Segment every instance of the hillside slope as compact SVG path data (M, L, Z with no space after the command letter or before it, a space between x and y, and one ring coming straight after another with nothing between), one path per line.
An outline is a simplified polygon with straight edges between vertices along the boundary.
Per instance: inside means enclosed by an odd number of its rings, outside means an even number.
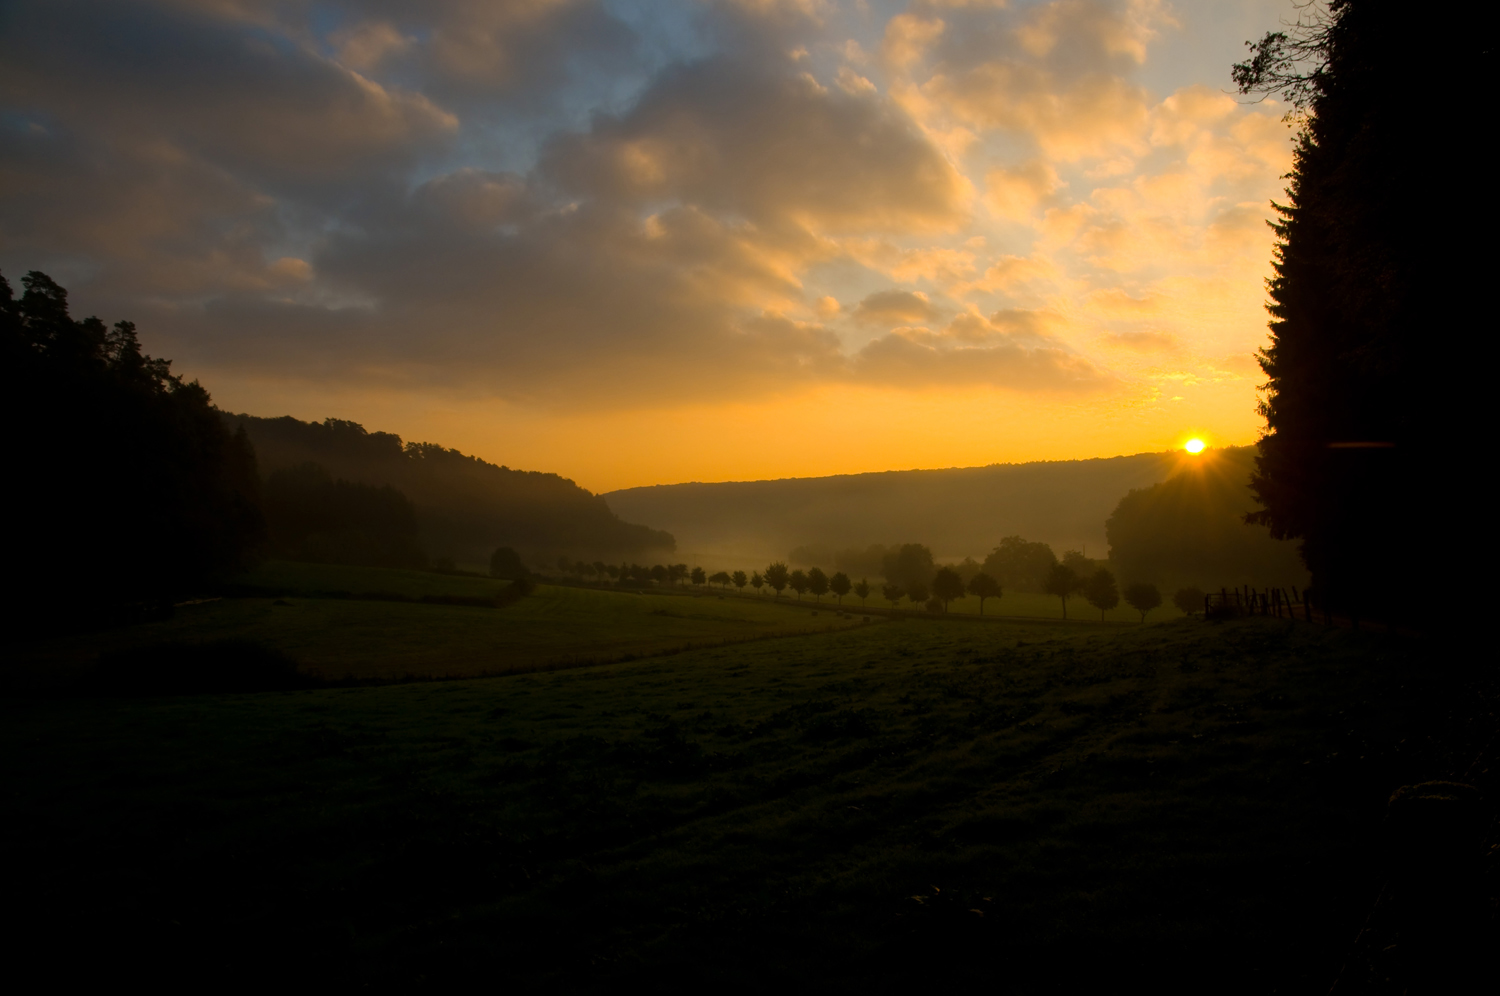
M615 559L669 554L675 547L671 534L621 520L603 499L552 473L512 470L431 443L404 443L396 434L367 431L358 423L329 419L322 423L303 422L291 417L263 418L247 415L224 415L232 430L242 425L255 448L261 475L307 463L321 464L332 476L366 484L395 487L415 504L421 544L427 555L471 563L485 563L496 546L512 546L532 560L544 561L561 553L574 557Z
M820 545L834 548L911 541L927 543L940 558L983 557L1004 536L1016 534L1051 544L1058 551L1086 547L1098 557L1106 551L1105 521L1127 492L1164 481L1177 467L1181 457L1173 453L1149 453L1105 459L992 465L987 467L904 471L752 482L694 483L624 489L603 495L615 512L628 519L648 521L673 533L682 551L759 559L784 556L796 545Z

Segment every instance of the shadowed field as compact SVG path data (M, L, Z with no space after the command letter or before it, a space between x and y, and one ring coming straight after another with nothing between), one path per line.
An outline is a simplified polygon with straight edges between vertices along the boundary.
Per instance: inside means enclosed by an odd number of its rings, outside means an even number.
M912 620L680 653L666 658L493 679L214 697L3 701L12 852L34 856L16 889L35 912L34 944L88 937L103 957L188 971L201 959L349 981L439 985L475 977L555 990L709 985L738 991L773 984L861 990L922 981L1049 992L1129 974L1206 991L1325 991L1380 886L1375 852L1384 801L1393 786L1438 775L1458 761L1410 727L1426 693L1419 650L1385 638L1256 619L1217 627L1194 621L1092 632L1015 623L990 626Z
M701 646L860 625L858 618L841 617L827 605L790 607L711 593L660 595L542 585L519 601L497 608L324 597L385 593L412 598L435 595L494 598L506 592L510 582L410 571L272 562L243 581L282 597L230 598L178 607L172 619L123 629L31 644L16 653L10 668L26 676L76 672L89 666L104 652L171 642L199 643L227 639L253 640L291 656L310 674L327 679L383 680L489 674L631 659Z

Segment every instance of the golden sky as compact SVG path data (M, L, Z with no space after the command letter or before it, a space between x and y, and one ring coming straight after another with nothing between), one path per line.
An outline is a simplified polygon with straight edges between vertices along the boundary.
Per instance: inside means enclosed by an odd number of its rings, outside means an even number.
M206 385L222 408L256 414L346 418L521 468L557 471L596 491L653 483L777 477L1112 455L1173 447L1195 433L1215 445L1252 442L1272 236L1265 223L1290 167L1291 133L1274 103L1243 104L1224 92L1243 45L1292 11L1272 0L1010 0L737 0L296 3L292 0L55 1L9 5L0 35L0 267L11 279L40 268L72 289L75 313L136 320L147 348Z

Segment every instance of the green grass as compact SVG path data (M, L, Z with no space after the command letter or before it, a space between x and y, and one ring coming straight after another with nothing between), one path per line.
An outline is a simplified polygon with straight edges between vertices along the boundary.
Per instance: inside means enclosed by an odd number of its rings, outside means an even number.
M1154 991L1325 991L1380 884L1372 866L1382 804L1393 785L1433 775L1416 744L1403 747L1407 709L1425 693L1412 648L1384 638L1256 619L1216 627L1193 620L1115 629L908 620L699 650L634 662L481 680L216 697L2 700L11 853L28 855L20 883L36 946L72 936L150 965L228 964L277 972L289 965L347 983L443 987L468 978L545 990L816 987L845 991L936 985L1068 992L1082 980L1150 979ZM585 626L610 603L605 593L569 591L534 603L538 627ZM661 599L729 626L737 601ZM312 642L314 619L278 630ZM461 610L370 604L376 612Z
M688 648L860 625L858 618L841 617L829 607L776 605L712 593L643 595L628 592L541 585L528 597L499 609L311 597L320 592L386 592L415 597L432 594L493 597L508 588L508 582L407 571L273 562L245 579L248 583L291 593L285 598L231 598L179 607L171 619L130 628L36 643L16 653L7 665L14 681L84 670L104 652L167 642L203 642L226 639L252 639L290 655L310 673L328 679L382 680L504 673L658 655Z

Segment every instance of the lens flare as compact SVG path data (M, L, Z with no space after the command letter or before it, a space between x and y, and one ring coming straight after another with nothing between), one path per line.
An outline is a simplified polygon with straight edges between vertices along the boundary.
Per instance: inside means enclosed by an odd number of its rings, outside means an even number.
M1202 452L1205 448L1205 444L1201 439L1193 438L1186 442L1184 448L1190 453L1196 454Z

